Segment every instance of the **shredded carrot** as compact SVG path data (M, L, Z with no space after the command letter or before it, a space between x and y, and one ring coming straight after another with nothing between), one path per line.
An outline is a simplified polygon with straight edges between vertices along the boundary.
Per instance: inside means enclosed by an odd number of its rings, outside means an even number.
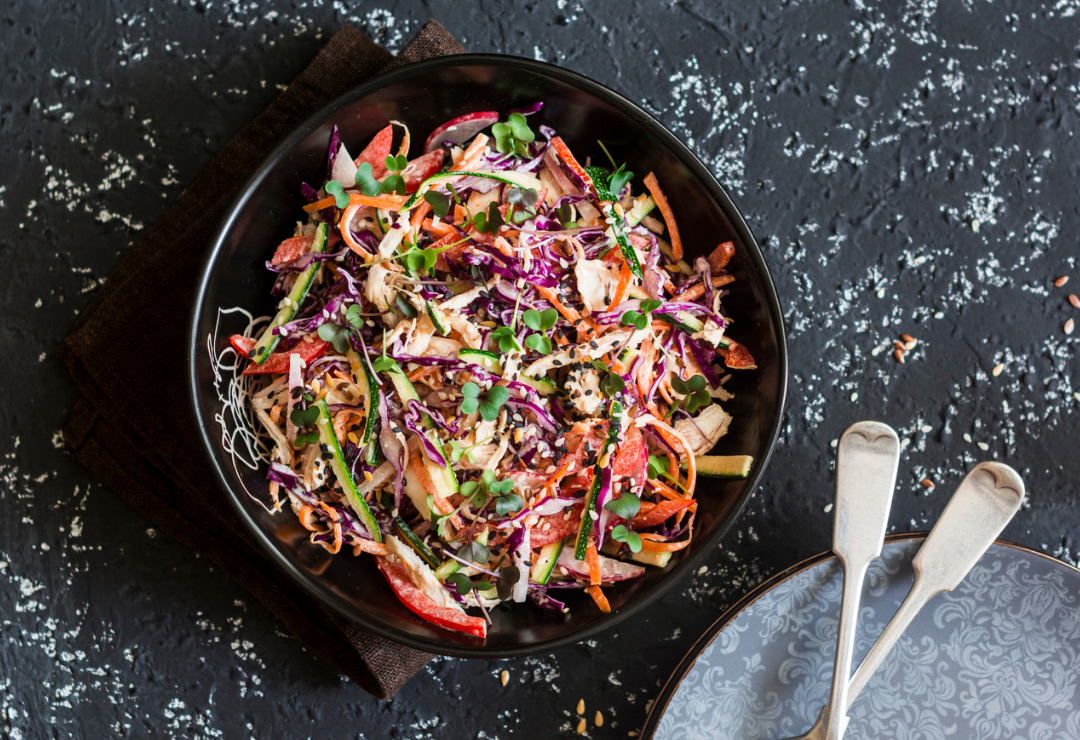
M605 613L610 613L611 609L609 601L603 593L600 587L594 585L586 588L585 590L593 599L599 609Z
M676 260L683 259L683 247L674 215L666 198L660 188L655 174L651 172L642 180L655 201L663 216L668 229L673 255Z
M320 531L315 525L317 521L315 518L315 512L313 508L306 504L302 504L298 512L298 518L301 525L307 530L315 532Z
M586 558L589 570L590 582L591 586L598 586L601 581L600 564L599 557L594 541L591 537L587 547Z
M654 552L671 552L683 549L689 545L690 540L685 540L677 542L670 542L659 540L660 536L652 533L641 533L642 543L642 550Z
M364 256L370 256L366 249L352 237L352 230L349 226L349 224L359 209L368 207L358 203L354 204L351 203L349 207L343 210L339 219L338 227L343 239L354 253Z
M592 195L596 195L595 185L587 172L578 162L560 136L556 136L551 139L550 143L553 148L559 157L574 174L585 183L587 189Z
M696 511L697 505L693 499L679 497L677 500L666 500L657 505L647 513L641 512L633 519L632 524L635 529L641 529L656 526L671 517L688 509Z
M337 413L334 417L333 426L335 434L339 442L343 444L348 432L347 428L350 422L354 419L362 420L364 416L361 412L352 410L344 410Z
M656 489L664 498L674 500L683 500L684 496L676 490L670 486L657 479L648 479L648 484Z
M459 224L463 224L463 226L468 214L464 207L459 204L455 204L454 211L454 222Z
M452 235L456 233L452 226L444 222L440 222L437 226L431 218L423 220L422 228L430 233L437 238L441 238Z
M386 556L388 551L385 545L366 539L360 538L354 541L354 555L358 555L362 552L366 552L378 556Z
M448 514L454 511L454 507L444 498L437 491L418 453L414 453L410 460L413 470L426 492L432 496L435 507L442 514ZM461 518L456 514L449 520L455 528L461 528Z
M398 156L406 155L407 156L411 140L410 131L406 125L397 121L391 121L391 123L402 128L404 132L402 141L398 151Z
M467 169L473 165L481 156L488 141L488 136L479 133L463 153L461 159L450 168L450 171L462 171Z
M407 200L406 196L391 195L389 194L374 196L368 196L356 193L349 194L351 204L358 203L388 210L397 210L401 208Z
M606 310L610 312L623 301L627 292L632 275L630 268L624 258L619 281L616 287L614 295Z
M342 543L342 529L340 517L337 511L324 502L320 501L319 503L329 517L332 523L334 538L332 546L328 543L321 541L317 543L321 545L331 554L335 554L340 551Z
M671 301L694 301L701 297L705 292L705 284L702 282L694 285L673 297ZM713 287L719 287L731 283L736 279L731 275L722 275L713 277L711 282Z
M561 301L555 289L537 285L535 285L536 290L555 308L569 321L572 323L578 321L581 317L574 308L565 306Z
M413 235L413 239L417 238L421 226L426 215L431 209L430 204L425 200L421 200L416 207L410 223L410 228Z
M336 197L330 196L306 205L301 208L308 213L314 212L329 207L336 205Z
M425 366L419 368L411 374L407 376L410 381L414 383L420 379L432 374L440 371L439 366Z

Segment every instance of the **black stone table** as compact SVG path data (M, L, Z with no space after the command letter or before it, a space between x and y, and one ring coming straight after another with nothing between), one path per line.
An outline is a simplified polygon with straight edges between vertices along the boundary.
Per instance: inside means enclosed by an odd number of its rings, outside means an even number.
M891 2L537 0L529 2L388 0L381 4L316 0L8 1L0 4L0 323L0 444L0 736L15 738L79 737L465 739L572 737L583 697L589 737L627 737L638 731L661 684L700 632L731 602L767 576L829 545L832 442L851 421L870 417L893 424L905 445L891 530L927 529L964 472L981 459L1005 460L1023 473L1032 495L1005 536L1073 563L1077 555L1080 408L1079 333L1066 334L1070 292L1080 293L1080 3L972 0ZM74 395L53 349L119 258L228 139L267 105L342 24L352 23L395 50L429 17L437 18L470 49L536 57L582 72L637 100L687 142L729 188L763 246L779 289L790 334L792 391L782 435L764 483L722 548L665 599L597 639L547 655L496 662L437 659L390 702L380 703L324 668L228 579L152 529L64 454L58 436ZM901 333L918 340L899 363L893 352Z

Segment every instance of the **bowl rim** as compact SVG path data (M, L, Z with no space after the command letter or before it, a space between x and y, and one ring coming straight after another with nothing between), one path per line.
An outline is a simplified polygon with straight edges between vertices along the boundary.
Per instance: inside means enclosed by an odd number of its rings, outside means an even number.
M594 636L644 609L662 596L712 552L739 517L762 478L778 439L787 395L788 375L787 342L783 316L774 282L759 245L727 191L682 140L640 106L619 93L576 72L549 63L512 55L480 53L448 55L411 63L380 74L356 86L315 111L272 149L238 191L216 230L199 271L188 330L187 393L205 455L227 499L263 551L302 590L339 615L386 639L425 652L463 658L507 658L549 652ZM263 179L292 149L337 111L399 81L436 69L471 66L499 66L548 77L578 88L615 108L648 129L673 152L702 185L728 218L762 283L765 308L777 337L778 403L765 435L766 443L740 493L714 531L645 594L603 618L563 635L524 646L504 647L471 646L428 639L364 617L347 600L319 586L314 578L279 551L272 539L245 508L240 494L233 488L214 450L209 426L200 409L199 354L202 345L198 332L214 265L241 210L260 186Z

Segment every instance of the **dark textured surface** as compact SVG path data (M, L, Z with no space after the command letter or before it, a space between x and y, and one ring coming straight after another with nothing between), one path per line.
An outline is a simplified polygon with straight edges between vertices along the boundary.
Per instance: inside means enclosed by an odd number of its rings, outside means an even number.
M1080 4L1067 0L1036 10L1022 2L790 3L648 2L399 2L370 5L313 2L39 3L17 0L0 7L0 253L3 263L0 345L7 370L0 394L0 495L7 515L0 520L0 729L12 738L93 737L547 738L574 735L577 700L584 697L590 737L623 737L640 727L650 700L685 650L722 609L764 577L828 546L831 442L848 422L868 416L892 423L907 442L892 522L894 531L926 528L963 472L980 459L997 458L1020 469L1032 498L1005 536L1071 561L1077 556L1078 334L1063 334L1069 292L1080 292L1077 192ZM664 600L598 639L545 656L498 662L437 660L389 703L378 702L326 670L224 577L151 529L56 447L73 393L52 350L120 255L238 129L258 114L342 23L351 22L396 49L431 15L473 50L536 56L587 74L641 102L694 148L732 193L765 248L788 319L792 367L788 422L766 479L735 531L703 571ZM902 365L892 359L893 342L903 331L921 340ZM1072 282L1056 289L1051 280L1071 272Z

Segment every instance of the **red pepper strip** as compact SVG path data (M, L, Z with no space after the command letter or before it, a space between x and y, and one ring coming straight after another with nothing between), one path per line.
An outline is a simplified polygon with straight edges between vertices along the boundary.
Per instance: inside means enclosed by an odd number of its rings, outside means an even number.
M732 369L757 369L756 361L750 352L744 345L729 339L729 347L725 349L722 348L718 350L727 366Z
M376 556L377 565L401 603L424 620L444 628L473 635L485 639L487 626L485 620L479 617L470 616L459 610L438 605L413 584L404 565Z
M331 345L326 341L305 336L292 350L272 353L261 366L253 364L243 371L242 375L273 374L285 374L289 372L290 360L290 355L295 354L299 355L306 365L324 354ZM238 346L233 341L233 347Z
M735 248L732 241L728 241L718 245L707 258L709 264L711 269L714 273L724 270L735 253Z
M578 178L585 183L586 189L591 196L598 197L595 185L589 175L585 170L577 161L563 140L558 135L551 139L551 144L557 154L571 172Z
M415 159L411 160L401 174L405 182L407 192L411 193L416 191L422 182L436 173L441 169L445 155L445 151L441 149L436 149Z
M662 501L646 513L638 514L632 521L633 528L640 529L656 526L681 511L688 509L696 510L696 501L688 498Z
M229 340L235 350L246 358L250 359L249 354L256 343L255 339L237 334L230 337Z
M613 464L612 469L613 479L617 480L631 475L638 469L644 469L641 458L644 448L644 439L639 429L632 425L627 431L627 437L620 447Z

